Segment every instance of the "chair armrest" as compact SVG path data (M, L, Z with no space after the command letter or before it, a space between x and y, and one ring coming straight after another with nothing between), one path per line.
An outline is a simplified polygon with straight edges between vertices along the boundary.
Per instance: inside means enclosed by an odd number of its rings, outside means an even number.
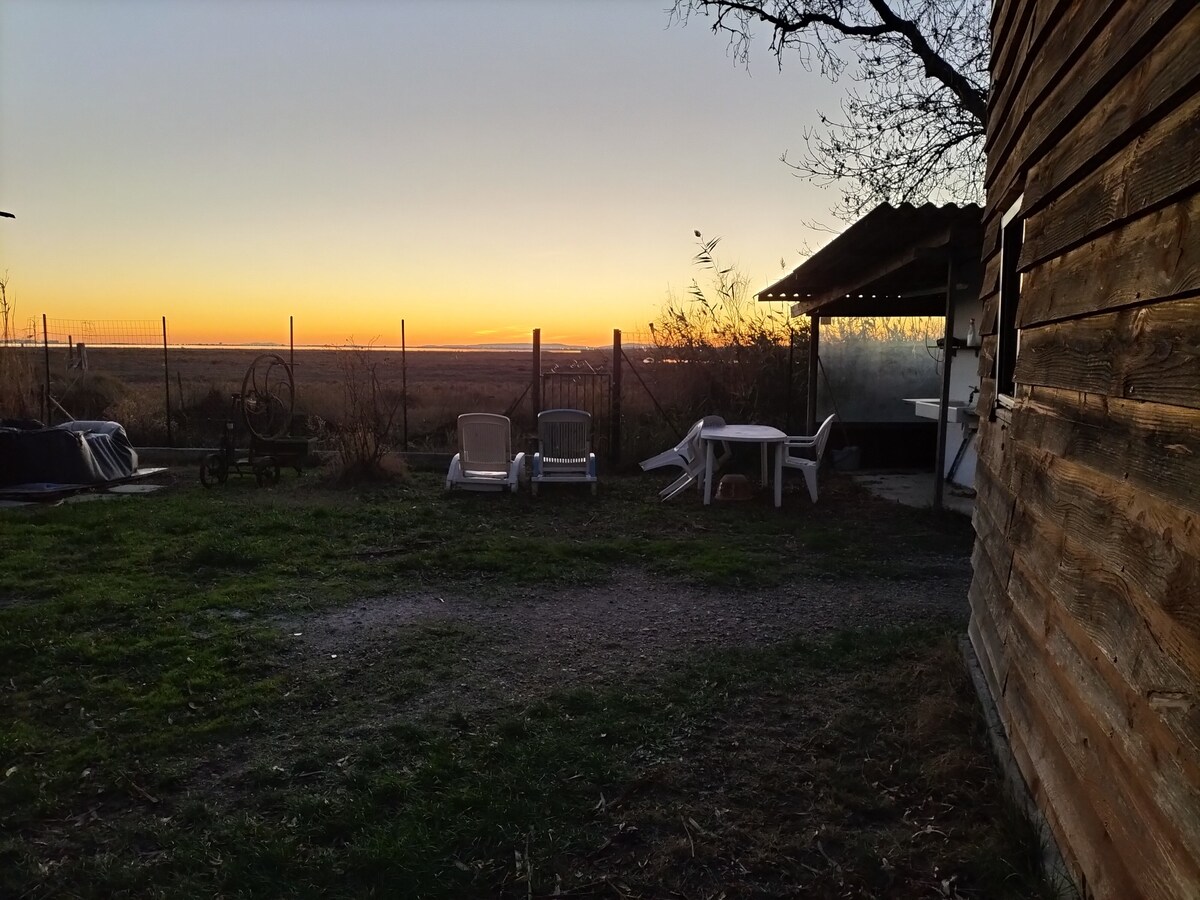
M786 466L790 462L815 462L815 453L816 449L815 442L808 442L804 441L794 442L790 441L785 443L784 450L784 457L783 461Z

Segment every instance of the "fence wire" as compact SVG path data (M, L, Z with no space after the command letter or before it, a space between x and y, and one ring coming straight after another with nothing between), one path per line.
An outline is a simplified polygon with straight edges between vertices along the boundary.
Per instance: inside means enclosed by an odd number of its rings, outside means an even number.
M49 343L64 345L81 343L99 346L157 346L162 341L162 322L154 320L96 320L46 319L45 338ZM26 339L35 343L41 343L43 339L42 321L31 317L28 322Z

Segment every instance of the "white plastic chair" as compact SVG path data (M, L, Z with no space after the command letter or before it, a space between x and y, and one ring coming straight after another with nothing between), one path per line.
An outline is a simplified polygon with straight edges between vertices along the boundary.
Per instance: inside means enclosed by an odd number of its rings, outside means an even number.
M538 450L534 453L532 463L531 488L533 495L537 495L539 485L547 482L568 483L589 483L593 496L597 491L597 471L595 454L591 449L591 415L587 411L568 409L553 409L538 414Z
M524 471L524 452L513 457L511 451L511 422L506 416L483 413L468 413L459 416L457 422L459 452L452 457L445 484L446 490L450 491L456 487L468 490L510 490L516 493Z
M821 425L815 434L810 436L789 436L785 442L785 454L783 460L783 467L798 469L803 472L807 488L812 502L816 503L818 499L818 485L817 478L820 464L836 415L832 413Z
M699 485L705 466L705 455L700 433L704 427L723 427L726 423L721 416L706 416L693 424L683 439L673 448L663 452L640 463L641 468L646 471L667 466L678 466L684 470L681 475L658 494L664 502L680 494L693 483ZM721 454L714 459L717 468L730 458L731 452L729 445L723 442Z

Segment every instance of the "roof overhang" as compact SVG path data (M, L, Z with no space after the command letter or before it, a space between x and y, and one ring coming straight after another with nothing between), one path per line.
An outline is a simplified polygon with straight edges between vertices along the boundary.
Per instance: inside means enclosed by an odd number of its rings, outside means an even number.
M963 281L978 275L982 244L982 215L979 206L922 206L881 204L786 276L756 294L759 301L790 302L792 315L851 316L935 316L944 314L952 259Z

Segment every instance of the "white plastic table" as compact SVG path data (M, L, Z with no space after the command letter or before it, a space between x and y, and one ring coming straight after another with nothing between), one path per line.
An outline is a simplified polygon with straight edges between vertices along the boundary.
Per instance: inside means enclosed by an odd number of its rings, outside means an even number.
M761 448L761 480L764 485L768 482L767 458L769 445L775 445L774 480L774 505L780 508L782 499L782 469L784 446L787 436L784 432L770 426L752 425L727 425L718 427L711 426L702 428L700 438L705 447L704 504L709 506L712 496L712 482L714 467L714 443L725 442L759 443Z

